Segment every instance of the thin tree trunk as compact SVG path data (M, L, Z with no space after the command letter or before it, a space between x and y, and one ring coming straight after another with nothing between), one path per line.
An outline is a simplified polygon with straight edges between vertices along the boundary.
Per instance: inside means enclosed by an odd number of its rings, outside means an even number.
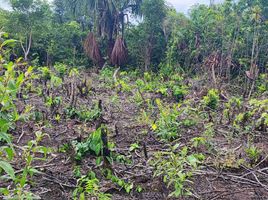
M25 48L21 39L20 43L22 48L22 49L24 53L24 60L27 61L28 59L28 55L30 51L32 42L32 31L30 31L29 38L28 40L26 35L26 37Z
M248 95L248 99L250 98L253 91L255 87L255 83L258 76L258 68L256 64L257 59L259 54L258 41L258 32L256 24L254 28L253 42L252 46L251 59L250 74L251 74L253 78L250 89L249 87L248 89L249 89Z
M151 63L151 56L152 50L152 46L151 35L148 41L148 43L145 49L145 54L144 63L145 65L144 68L145 66L144 70L146 73L149 69L149 67Z

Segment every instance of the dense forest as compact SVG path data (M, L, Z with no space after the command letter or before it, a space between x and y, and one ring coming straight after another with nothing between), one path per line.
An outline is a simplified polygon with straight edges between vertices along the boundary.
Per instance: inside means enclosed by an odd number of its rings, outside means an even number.
M268 0L226 0L219 4L214 4L212 0L210 5L196 4L189 9L188 14L180 13L164 0L9 0L10 9L0 9L0 199L22 200L26 199L63 200L68 199L87 200L118 200L131 199L158 200L166 199L239 200L268 200Z

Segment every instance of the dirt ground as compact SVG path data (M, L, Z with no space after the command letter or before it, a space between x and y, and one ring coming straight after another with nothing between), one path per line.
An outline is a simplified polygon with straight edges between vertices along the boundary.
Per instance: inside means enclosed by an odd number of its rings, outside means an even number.
M130 166L114 162L112 169L117 176L142 186L143 190L141 193L134 191L128 194L111 183L106 180L101 180L102 191L112 194L112 199L117 200L161 200L168 199L167 195L169 191L160 179L153 177L153 169L148 162L153 153L165 148L165 144L158 140L147 125L142 124L138 119L140 115L140 109L135 103L130 101L131 93L119 92L115 90L104 88L102 82L97 74L91 72L86 74L92 81L92 85L91 94L87 97L79 97L76 105L84 105L90 107L98 100L102 100L103 110L103 116L109 131L108 139L116 144L115 152L126 156L133 162ZM76 186L76 179L73 174L73 170L76 163L73 158L72 152L64 153L58 152L61 146L85 136L81 135L77 129L85 124L75 119L62 119L59 123L54 120L49 119L48 115L48 119L53 125L42 130L50 136L44 138L40 145L51 147L54 151L50 154L45 162L41 161L35 162L34 166L42 173L33 177L30 190L45 200L63 200L72 199L72 192ZM262 171L258 178L254 177L256 175L247 169L225 170L220 171L209 165L203 167L194 177L191 186L194 193L194 197L185 197L177 199L232 200L264 200L268 199L268 189L264 183L268 181L268 162L265 159L256 170L261 169L267 169ZM23 146L28 141L33 139L33 133L41 128L35 125L31 122L23 123L20 122L16 130L13 131L14 141L19 141L16 146ZM217 147L223 149L233 149L239 153L241 144L245 142L243 139L236 138L230 145L222 135L219 126L219 131L214 139ZM29 100L18 102L18 108L24 108L27 104L31 104L40 110L46 110L42 99L35 94L29 94ZM90 170L98 170L95 164L95 157L89 155L82 160L81 167L82 174ZM141 148L134 152L129 152L130 145L137 142L141 144L145 144L148 158L144 154L144 148ZM256 143L267 150L267 135L261 135ZM185 142L194 135L198 135L198 131L183 133L180 143ZM95 130L96 124L94 122L86 124L87 132ZM64 92L66 91L62 90L58 92L64 97L64 101L69 102ZM113 103L112 97L118 95L118 103ZM18 162L14 167L19 170L23 163ZM147 94L152 96L156 94ZM173 101L168 98L167 101Z

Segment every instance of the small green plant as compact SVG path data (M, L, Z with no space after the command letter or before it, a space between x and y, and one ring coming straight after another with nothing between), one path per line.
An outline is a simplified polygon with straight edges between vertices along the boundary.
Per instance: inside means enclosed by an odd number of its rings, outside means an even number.
M225 102L225 108L223 112L224 117L228 120L228 123L231 123L234 119L236 112L239 112L241 110L242 106L242 102L240 98L235 97L231 98L226 104Z
M136 188L136 190L139 194L140 193L144 190L143 189L139 184Z
M45 82L46 83L49 79L50 81L52 73L51 70L47 67L43 67L39 68L39 69L41 73L41 77Z
M62 102L62 97L58 96L54 97L52 96L50 96L46 98L46 100L45 105L52 108L56 108L56 107L60 106L60 105Z
M130 145L129 151L132 152L140 148L140 145L138 143L134 143Z
M251 113L249 112L242 112L244 113L240 113L236 115L234 120L233 122L233 126L238 129L243 128L245 128L246 123L249 119L251 115Z
M201 146L206 144L207 143L206 138L202 137L196 137L191 139L192 145L194 148L197 148Z
M55 63L54 68L56 71L59 77L62 78L66 75L67 71L67 66L65 64L61 63Z
M59 123L61 119L61 115L60 114L56 114L54 119Z
M114 160L119 163L123 163L129 165L131 165L133 161L131 160L130 156L120 155L122 154L117 154L116 156L115 154Z
M95 198L99 200L110 200L112 195L104 193L100 191L100 182L93 171L90 171L87 176L83 176L77 180L77 187L73 192L73 196L74 200L85 200L91 198Z
M139 106L143 104L143 98L140 92L137 91L137 93L136 91L133 97L134 102Z
M81 142L73 141L73 145L75 148L76 156L74 157L78 160L81 160L83 156L84 156L88 153L92 153L97 156L100 156L101 154L102 149L103 151L103 146L101 138L101 130L99 127L99 129L90 134L88 138L85 142Z
M160 114L157 120L152 126L152 128L156 133L159 137L165 140L172 140L178 138L180 134L180 132L179 128L181 124L178 120L178 117L181 113L182 112L178 110L176 105L175 105L172 107L164 106L160 100L161 99L157 99L156 102L157 105L160 111Z
M74 78L79 76L79 72L77 68L71 68L71 70L69 72L69 76L70 78Z
M206 124L205 125L205 130L203 134L203 135L206 139L207 141L213 138L215 134L214 124L212 123L208 123Z
M146 110L142 109L140 113L141 113L139 117L138 115L138 119L139 123L146 125L150 125L152 121L150 114L151 113L146 112Z
M103 69L102 69L100 73L100 78L103 79L107 79L112 80L112 77L114 72L112 68L107 67Z
M163 85L160 85L156 92L157 92L164 96L168 96L168 88Z
M170 105L171 104L165 105L160 99L156 99L156 104L159 110L159 114L157 118L153 124L151 124L151 126L153 130L161 139L171 141L178 138L182 134L183 130L184 129L188 128L192 128L197 125L200 119L198 118L199 114L198 110L189 106L191 105L191 101L184 101L183 103Z
M109 179L114 183L120 187L120 188L125 190L128 193L130 193L134 186L134 184L133 183L129 183L118 177L112 174L111 170L107 170L108 174L107 172L107 179Z
M238 153L233 150L235 149L228 149L225 151L219 151L216 156L216 157L213 162L216 167L220 169L237 169L241 168L241 166L245 165L245 161L244 159L239 157L240 156L236 154Z
M43 146L38 145L44 137L49 135L46 134L41 132L42 131L37 131L35 134L36 138L35 139L28 142L28 143L23 149L22 157L25 162L25 166L23 168L22 172L18 174L16 174L10 164L6 163L5 162L0 160L0 175L1 173L1 169L4 169L15 184L15 188L11 187L7 189L0 188L0 194L2 193L6 199L33 199L40 198L26 189L30 183L29 178L31 178L34 174L38 173L38 169L37 171L32 165L33 161L36 160L46 160L46 158L47 154L51 152L51 149ZM15 156L10 149L8 152L9 152L9 157L12 158ZM44 156L42 157L37 157L36 154L41 154Z
M144 74L144 79L147 83L148 82L152 81L152 77L150 73L146 72Z
M73 141L72 145L73 145L75 152L75 159L78 160L82 160L82 158L88 154L91 154L97 156L96 163L98 165L100 165L102 159L103 159L102 155L103 155L104 146L102 138L102 130L107 128L103 126L98 129L90 134L86 141L81 142ZM107 144L110 151L112 151L114 147L114 143L107 142L109 143ZM111 160L110 156L109 158L106 158L110 161Z
M75 166L73 172L73 173L76 178L80 178L82 176L81 173L81 167L79 166Z
M216 89L213 89L209 90L207 95L203 97L203 102L205 106L209 107L209 108L214 110L218 108L216 107L218 107L220 98L219 97L219 91Z
M0 143L1 141L0 150L0 179L9 183L9 186L5 188L0 188L0 196L4 199L32 199L37 197L28 190L29 178L38 171L32 167L32 161L39 159L44 159L49 151L48 149L38 145L44 135L40 132L36 132L36 139L28 142L28 144L22 148L22 156L24 166L20 172L16 173L11 163L18 162L14 158L18 158L12 142L12 138L9 131L16 128L16 122L20 120L26 120L29 118L25 115L31 110L31 106L27 106L21 115L17 110L16 102L17 98L17 94L21 91L22 84L30 80L33 69L32 67L28 67L25 72L24 72L16 67L19 67L12 62L5 61L6 54L6 50L8 50L8 44L14 43L14 40L2 40L3 33L0 33L0 57L1 63L0 68L0 72L3 73L0 77ZM43 154L44 158L36 158L37 153Z
M62 153L70 152L71 148L72 150L72 145L69 143L65 143L60 146L58 151Z
M92 110L88 110L88 108L83 106L82 106L79 108L69 107L65 109L65 112L68 118L74 119L75 118L79 119L80 121L89 122L93 121L99 118L101 114L101 111L97 104L96 104L90 109Z
M173 95L176 99L178 102L184 99L185 96L188 92L186 87L184 86L174 86L173 89Z
M135 82L137 87L138 87L142 92L145 85L144 81L141 79L137 79L136 82Z
M258 79L257 82L257 90L259 94L262 94L268 91L268 75L263 73L264 74L260 74Z
M123 79L119 79L121 80L118 80L115 86L121 91L126 92L131 92L132 90L132 88L130 84L124 80Z
M63 81L62 83L62 78L59 77L54 75L51 75L50 86L49 84L50 88L56 88L62 85Z
M243 105L243 110L247 110L245 112L241 112L236 114L233 121L233 125L236 129L245 131L245 133L251 133L254 131L263 131L263 132L267 131L268 125L268 116L267 112L268 108L268 99L259 100L257 99L251 99L248 103L248 104Z
M187 119L186 119L182 121L182 125L186 127L191 127L196 125L198 123L193 119L189 119L191 118Z
M158 152L155 154L155 158L151 161L151 165L155 167L154 176L159 177L159 176L163 177L163 182L167 184L167 187L174 191L168 196L174 197L178 197L186 195L191 195L191 192L189 188L185 186L187 183L191 183L190 179L191 179L193 173L201 164L204 159L205 159L203 154L194 154L196 153L191 154L188 148L184 147L178 150L179 144L172 146L169 151L162 152Z
M252 145L249 146L249 147L245 149L245 151L247 155L251 161L251 162L255 163L259 161L258 160L260 159L261 154L261 150L259 150L256 146Z

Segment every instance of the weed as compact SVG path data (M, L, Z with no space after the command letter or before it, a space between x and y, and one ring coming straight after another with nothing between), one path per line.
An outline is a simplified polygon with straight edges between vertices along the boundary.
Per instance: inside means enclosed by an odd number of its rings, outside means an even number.
M245 151L247 155L251 161L253 163L259 162L258 161L260 158L261 154L261 150L259 150L256 146L252 145L249 146L249 147L245 149Z
M129 151L131 152L135 151L135 150L140 148L140 145L138 143L134 143L130 145Z
M96 176L94 172L90 171L87 176L82 176L82 177L78 179L77 186L77 187L73 192L73 196L74 200L85 200L91 198L96 198L99 200L110 200L112 195L104 193L100 191L100 183Z
M216 110L219 104L219 94L218 90L214 89L210 89L212 90L209 90L207 95L203 97L203 101L204 105L205 105L211 109L215 110L215 108Z
M99 118L101 114L101 111L97 104L95 104L90 111L89 109L88 111L87 107L85 107L81 106L81 107L77 109L72 107L67 107L65 110L65 114L66 112L67 117L72 119L75 118L79 119L80 121L89 122L93 121Z
M111 170L107 170L107 179L110 179L113 183L117 184L120 188L125 190L128 193L130 193L134 186L134 184L133 183L129 183L112 174Z
M167 184L167 187L172 189L174 191L169 195L175 197L179 197L183 195L191 195L191 192L189 188L185 187L185 183L190 183L190 178L192 177L192 173L197 169L204 159L204 154L191 154L186 146L182 148L176 154L175 152L180 145L175 145L168 151L163 152L159 152L155 154L155 158L150 162L155 168L154 176L159 177L159 176L163 177L163 182Z

